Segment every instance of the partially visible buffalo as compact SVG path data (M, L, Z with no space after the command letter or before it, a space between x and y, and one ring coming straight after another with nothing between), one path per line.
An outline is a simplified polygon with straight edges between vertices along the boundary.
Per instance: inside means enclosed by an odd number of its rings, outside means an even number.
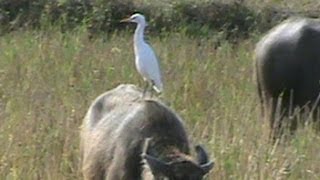
M313 112L319 105L318 98L320 90L320 20L301 18L291 18L278 25L263 37L261 41L257 44L255 53L256 59L256 72L259 95L263 108L264 115L270 118L270 125L272 129L272 137L279 137L282 133L282 128L284 123L284 119L288 120L289 127L293 133L296 128L296 118L292 118L295 110L299 116L304 112ZM311 113L310 115L316 115Z
M105 93L98 97L92 104L89 109L83 122L81 135L82 169L84 178L88 180L98 180L102 179L113 180L150 180L155 179L159 180L163 179L176 180L200 180L204 175L208 173L213 166L213 162L208 160L208 156L204 149L200 146L196 146L195 150L197 155L196 159L192 158L190 154L190 146L186 132L181 118L163 104L157 100L145 100L141 99L142 92L132 85L121 85L116 88Z

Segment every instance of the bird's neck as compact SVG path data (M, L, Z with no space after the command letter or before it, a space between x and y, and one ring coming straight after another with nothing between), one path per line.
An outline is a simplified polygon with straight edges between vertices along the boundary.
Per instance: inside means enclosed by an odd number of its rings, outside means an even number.
M141 24L138 24L136 29L135 31L134 38L134 42L137 43L142 43L144 40L144 33L145 25Z

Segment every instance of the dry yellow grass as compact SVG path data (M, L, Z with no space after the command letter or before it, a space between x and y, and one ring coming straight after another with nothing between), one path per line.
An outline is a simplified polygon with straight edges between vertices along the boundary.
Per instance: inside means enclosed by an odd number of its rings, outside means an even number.
M141 78L135 69L131 34L115 34L107 37L105 42L99 40L89 41L82 30L62 34L53 30L49 32L18 32L6 35L0 38L0 167L0 179L77 179L81 178L79 159L79 126L92 100L105 91L123 83L142 84ZM162 97L185 119L193 143L203 143L217 164L207 179L320 179L320 138L308 127L300 128L295 137L286 144L274 146L268 142L268 124L259 118L259 108L253 76L253 65L252 54L256 38L243 41L236 45L223 42L219 48L214 48L214 37L205 39L190 39L182 34L172 33L160 38L152 37L151 43L159 56L164 78L165 91Z

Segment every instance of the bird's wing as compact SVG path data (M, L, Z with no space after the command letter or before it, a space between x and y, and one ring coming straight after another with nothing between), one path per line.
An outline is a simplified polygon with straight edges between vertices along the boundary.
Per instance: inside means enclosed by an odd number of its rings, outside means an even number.
M144 62L146 66L145 67L150 80L152 80L154 84L157 88L157 90L161 92L163 88L162 85L162 81L160 68L159 64L158 59L151 46L147 44L145 44L144 51L144 53L142 53L144 57L140 57L144 59L145 59Z

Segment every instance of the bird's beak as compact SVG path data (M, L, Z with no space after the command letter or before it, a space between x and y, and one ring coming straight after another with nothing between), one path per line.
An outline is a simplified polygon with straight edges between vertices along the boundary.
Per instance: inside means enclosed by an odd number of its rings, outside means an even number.
M124 18L126 19L123 19L119 22L131 22L131 19L129 18Z

